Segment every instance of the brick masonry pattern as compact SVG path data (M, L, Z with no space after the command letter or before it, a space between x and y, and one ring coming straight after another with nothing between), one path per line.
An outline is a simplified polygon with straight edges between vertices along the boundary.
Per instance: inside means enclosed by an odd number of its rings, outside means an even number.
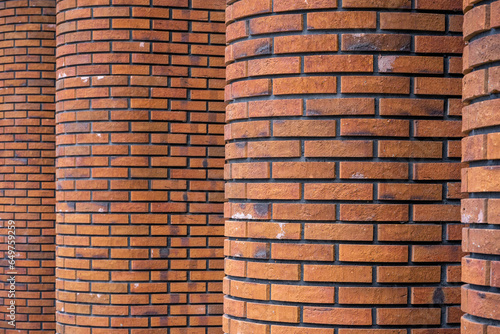
M461 256L460 191L461 87L462 21L460 1L344 1L231 0L227 9L226 88L226 164L225 249L226 261L225 296L223 329L225 333L279 334L284 333L347 333L414 334L460 333L460 264Z
M500 199L498 195L500 191L500 132L499 128L500 88L500 1L464 1L464 38L467 44L464 50L463 69L464 73L463 88L463 130L468 136L462 140L462 159L470 165L462 170L462 191L469 193L469 198L462 200L462 221L464 225L462 249L471 254L462 260L462 279L466 284L462 289L462 310L467 313L462 320L462 334L482 333L487 334L500 333Z

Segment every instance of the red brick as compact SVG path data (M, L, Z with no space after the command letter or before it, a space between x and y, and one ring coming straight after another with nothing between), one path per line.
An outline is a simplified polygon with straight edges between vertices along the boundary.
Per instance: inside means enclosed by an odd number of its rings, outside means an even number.
M370 283L372 280L372 266L336 265L304 265L304 280L307 281L330 282L347 282Z
M312 184L304 184L304 198L308 200L373 200L373 187L371 184L349 183L316 183Z
M381 1L369 0L343 0L343 8L411 8L411 1L407 0L385 0Z
M304 238L314 240L335 240L358 241L373 241L373 227L368 225L358 224L325 224L315 223L313 224L306 224L304 231Z
M318 303L334 303L335 290L333 287L313 286L282 285L278 284L273 284L272 287L271 300L281 301L288 302L311 303L311 302Z
M364 98L337 98L333 99L311 99L306 101L306 115L311 116L345 115L373 115L375 111L374 99Z
M378 56L378 67L380 72L393 73L434 73L436 74L443 73L443 68L444 66L442 58L438 57L412 56ZM413 99L408 101L415 103Z
M306 56L304 59L304 71L307 73L334 72L373 72L373 57L365 55L318 55L316 56Z
M408 246L369 245L351 245L341 244L339 247L339 260L349 262L381 262L385 263L400 262L408 262Z
M339 304L406 304L408 299L407 289L403 288L377 287L339 287Z
M308 220L335 220L335 205L329 204L273 204L273 219L280 220L299 220L303 219L307 217Z
M296 2L292 0L276 0L272 9L277 12L286 11L297 10L312 9L316 9L337 8L337 0L313 0L304 3L300 2Z
M341 136L384 136L407 137L409 134L409 122L405 120L386 120L364 119L341 119L341 130L340 132Z
M297 323L299 322L299 308L295 306L273 305L254 303L247 302L247 317L251 319L266 321Z
M353 76L345 76L341 78L341 93L369 93L392 94L408 94L410 89L410 82L409 78L401 77L376 76L372 77Z
M308 30L319 29L375 29L377 24L377 17L376 12L352 11L339 11L335 12L325 12L309 13L307 16L307 25Z
M342 51L410 51L411 36L402 34L374 34L361 33L357 34L342 34Z
M265 17L254 18L249 21L249 30L250 34L255 35L270 33L293 31L298 31L302 30L303 24L303 20L301 15L295 14L290 15L277 15Z
M409 309L395 308L387 309L381 308L377 310L377 316L376 320L377 324L382 325L402 325L421 324L436 325L440 323L441 319L441 310L438 308L413 308Z
M282 179L303 178L335 178L335 163L331 162L273 162L272 165L274 178Z
M384 283L423 283L440 282L441 274L441 266L407 266L403 267L399 266L379 266L377 269L377 282Z
M445 15L441 14L413 13L394 13L384 12L380 14L380 28L386 30L415 30L438 31L445 31Z
M317 307L304 307L303 316L305 323L312 323L336 325L372 325L372 319L371 310L368 308L351 308Z
M407 225L385 224L378 226L378 240L383 241L400 241L423 242L428 242L441 241L442 230L440 225L419 225L415 224Z
M335 137L336 131L336 120L288 120L284 121L278 120L273 122L273 136L278 137L296 137L300 136L311 137Z
M404 163L393 163L371 162L340 162L340 178L345 179L407 179L408 175L408 164Z
M306 141L304 145L304 155L307 157L373 157L373 142L360 140L353 141L343 140L315 140L313 141Z

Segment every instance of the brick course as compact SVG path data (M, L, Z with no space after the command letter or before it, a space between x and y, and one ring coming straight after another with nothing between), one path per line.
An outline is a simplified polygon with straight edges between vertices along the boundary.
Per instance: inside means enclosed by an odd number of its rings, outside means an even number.
M459 198L461 124L460 120L461 68L460 5L455 1L440 4L404 1L257 1L230 1L226 13L228 44L226 51L227 76L226 145L226 244L225 313L223 327L225 333L385 333L458 333L460 293L461 230Z

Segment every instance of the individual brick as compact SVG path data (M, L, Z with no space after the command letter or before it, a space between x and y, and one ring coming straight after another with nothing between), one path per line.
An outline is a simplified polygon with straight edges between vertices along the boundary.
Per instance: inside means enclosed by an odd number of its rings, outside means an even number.
M415 79L415 86L414 90L415 94L436 95L461 95L462 91L461 88L461 80L456 78L434 78L420 77Z
M249 30L250 34L255 35L271 33L293 31L298 31L302 30L303 24L303 20L302 15L294 14L289 15L278 15L270 17L266 17L254 18L249 21Z
M271 305L255 303L247 303L247 317L250 319L280 322L297 323L299 320L299 311L298 307L293 306L275 305Z
M343 2L343 8L403 8L401 9L407 8L411 8L411 1L407 0L386 0L382 1L366 0L347 0Z
M304 60L304 71L307 73L334 72L373 72L373 57L366 55L318 55L316 56L306 56Z
M361 33L357 34L342 34L342 51L358 51L362 52L364 51L368 52L377 51L410 51L411 36L403 34L374 34Z
M317 303L330 303L334 303L335 289L332 287L312 286L288 285L274 284L272 287L271 300L289 302L308 303L312 302Z
M30 327L22 327L25 332L90 333L154 332L162 328L176 333L189 324L197 331L213 332L222 325L223 285L229 291L254 292L254 298L269 299L269 286L223 284L223 235L224 96L225 2L221 1L178 0L132 1L125 0L99 1L60 1L56 9L54 3L34 1L28 10L41 10L39 15L49 26L32 29L30 40L38 34L44 46L29 46L51 65L39 83L45 109L54 108L54 103L47 98L56 91L56 132L59 137L54 154L47 154L45 159L58 157L57 172L58 186L43 185L46 190L56 190L57 224L62 234L57 238L58 250L55 258L44 258L45 267L57 266L57 305L39 305L47 315L57 313L57 324L43 323L33 317ZM241 41L228 54L228 61L234 63L229 78L235 85L227 92L235 97L263 94L262 83L269 92L271 81L257 81L253 87L239 85L237 80L248 74L245 52L266 53L260 47L270 46L270 38L244 44L248 30L236 21L232 27L234 41ZM240 203L228 207L228 214L236 218L226 227L229 235L241 235L237 228L243 229L241 215L265 216L262 206ZM227 134L232 138L260 137L267 123L234 125ZM229 243L226 250L242 257L261 258L262 243L243 246ZM226 312L242 316L245 310L244 305L237 297L227 299ZM234 261L227 267L238 277L245 277L248 269L243 261ZM249 171L249 167L227 171L228 176L240 177ZM235 5L234 17L244 17L249 9ZM47 50L56 46L61 50L56 59ZM54 141L53 133L45 132L45 142ZM258 10L266 11L266 4L254 2ZM56 16L61 27L53 37ZM33 59L29 62L37 67L43 63ZM53 285L53 280L44 279L44 286ZM49 295L44 289L32 286L42 293ZM232 190L236 197L239 191L235 186ZM55 123L52 114L48 124ZM43 119L41 114L30 118ZM264 127L253 131L258 124Z
M442 149L443 145L441 142L429 141L417 141L395 140L380 140L378 148L378 156L384 158L392 158L396 157L403 158L442 158Z
M343 179L407 179L408 175L408 164L404 163L394 163L386 162L388 163L376 162L340 162L340 178Z
M252 60L248 61L248 76L260 76L274 74L292 74L300 72L300 58L296 57L279 57L281 58L267 59L262 59ZM242 77L246 76L246 74L243 74Z
M461 166L457 163L451 163L447 164L443 163L417 163L413 165L413 179L418 180L456 180L460 179L460 172Z
M312 99L306 101L306 116L319 116L342 115L373 115L375 112L375 103L374 99L364 98L337 98L333 99Z
M345 76L341 78L341 93L369 93L392 94L408 94L410 89L410 82L409 78L402 77L376 76L371 77L355 76Z
M317 9L322 9L337 8L337 0L312 0L311 2L299 3L292 0L277 0L275 4L274 2L273 9L276 13L277 12L296 10Z
M384 283L422 283L439 282L441 278L441 266L379 266L377 269L377 282Z
M372 325L371 309L367 308L344 308L308 307L304 307L304 322L307 323L328 324L333 325Z
M302 100L298 99L288 99L284 100L272 100L256 101L252 101L248 103L248 116L251 117L288 116L298 116L302 115ZM231 105L227 106L230 107Z
M349 262L382 262L386 263L399 262L404 262L408 261L408 246L397 246L375 245L351 245L341 244L339 247L339 260Z
M273 93L276 95L303 94L321 94L336 93L337 89L336 87L337 81L335 77L330 77L319 76L315 77L304 77L278 78L273 80Z
M316 223L314 224L306 224L304 231L304 238L314 240L332 240L355 241L373 241L373 229L370 225L357 224L359 225L351 224L324 224Z
M378 240L383 241L397 241L420 242L425 242L442 241L442 231L441 226L437 225L405 225L386 224L378 226Z
M376 12L352 11L338 11L336 12L323 12L309 13L307 16L307 20L308 30L323 29L375 29L377 23Z
M305 141L304 148L304 155L307 157L373 157L373 141L354 140L350 141L346 140L312 140L310 141Z
M419 36L415 36L415 53L442 53L461 54L464 49L464 44L463 39L459 36L428 36L423 35Z
M409 134L409 122L405 120L386 120L364 119L341 119L341 127L340 136L384 136L407 137Z
M340 219L348 221L404 221L408 220L408 205L392 204L340 204Z
M412 184L390 183L378 183L378 200L384 200L427 201L438 201L442 199L442 185L438 184Z
M308 52L330 52L338 50L338 35L291 35L289 36L278 36L274 38L274 53L278 54Z
M335 209L336 205L326 204L273 204L273 219L280 220L300 220L306 218L309 220L334 220L336 215Z
M276 243L272 245L272 249L271 258L281 260L291 260L314 261L333 261L335 256L334 245L306 244L288 244Z
M415 13L400 13L384 12L380 14L380 28L384 30L414 30L437 31L445 31L445 15L441 14Z
M300 269L299 265L295 264L271 263L259 263L256 262L252 263L248 263L247 268L247 277L251 278L267 280L275 280L298 281L300 278ZM249 298L250 296L246 297Z
M306 265L304 267L304 281L331 282L347 282L370 283L372 280L372 266L348 265Z
M437 74L442 73L444 68L443 59L439 57L413 56L378 56L378 68L380 73L433 73ZM413 98L407 101L415 103Z
M364 288L350 287L339 287L339 303L342 304L392 304L390 305L399 304L406 304L408 299L408 294L406 288L374 287Z
M349 183L316 183L312 184L304 184L304 198L308 200L373 200L373 187L371 184Z
M415 308L409 309L393 308L389 309L379 308L377 311L377 324L382 325L405 325L419 323L426 323L430 325L435 325L440 323L441 319L441 313L439 308Z
M336 120L278 120L273 122L273 136L278 137L292 137L296 136L313 137L335 137L336 133Z
M56 263L57 250L56 245L62 242L67 234L74 234L76 223L86 224L86 217L80 217L80 221L68 219L66 229L56 232L56 220L75 211L74 202L67 206L56 204L56 186L78 193L83 202L88 194L84 191L76 191L74 181L63 184L57 184L56 157L56 134L62 134L61 128L55 125L56 99L55 83L56 73L56 1L5 1L0 4L0 53L1 57L0 138L1 161L0 172L0 190L2 241L2 268L1 307L2 331L21 331L28 334L43 331L50 334L56 333L55 313L58 284L56 280L60 263ZM60 274L74 278L79 267L83 270L89 263L88 259L65 263L65 270ZM61 50L61 58L70 61L88 61L74 56L76 49ZM74 155L89 150L84 144L79 150L68 151L69 161L75 162ZM87 242L89 238L71 239L67 240L74 243L69 253L74 252L76 246ZM89 287L74 284L70 289L87 291ZM76 142L73 132L61 141ZM74 15L83 19L90 13L82 11ZM69 87L70 93L62 98L75 96L75 88ZM63 296L69 300L76 297L76 291ZM76 25L63 28L73 32ZM15 282L8 283L9 276L14 276ZM82 123L80 127L85 128L86 124Z
M436 100L414 99L404 99L393 98L389 99L380 99L380 114L386 116L443 116L444 112L444 101Z

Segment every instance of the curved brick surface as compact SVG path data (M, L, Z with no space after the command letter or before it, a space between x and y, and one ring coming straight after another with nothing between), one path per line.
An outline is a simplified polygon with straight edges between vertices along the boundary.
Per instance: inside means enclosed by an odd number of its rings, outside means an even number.
M228 45L226 49L227 76L226 97L229 104L226 110L226 197L225 294L223 329L225 333L279 334L283 333L334 334L369 333L386 334L407 333L417 334L458 333L460 293L461 228L459 198L461 122L461 55L462 49L460 1L342 1L341 5L332 0L291 1L287 0L230 0L226 13Z
M223 165L224 7L224 1L182 0L64 0L57 3L57 13L57 224L58 228L57 279L57 332L68 334L220 333L222 306Z
M14 333L14 328L7 323L9 312L6 308L13 299L8 296L9 285L5 283L11 272L16 272L16 328L15 333L27 334L54 333L55 325L55 261L55 214L54 175L55 139L54 135L55 19L55 1L41 0L9 1L0 1L0 209L2 257L0 273L1 288L0 297L0 333ZM16 228L16 256L15 271L10 270L8 262L7 228L9 220L14 220Z
M462 310L467 313L462 320L462 334L478 333L491 334L500 333L500 200L497 196L500 192L500 148L499 114L500 106L499 94L500 90L500 1L464 1L464 38L467 42L464 52L464 65L463 99L466 105L463 110L463 131L469 135L463 139L463 161L469 162L469 168L462 171L462 190L469 193L470 198L462 200L462 222L471 225L464 230L463 250L471 253L463 261L462 280L467 284L463 287Z

